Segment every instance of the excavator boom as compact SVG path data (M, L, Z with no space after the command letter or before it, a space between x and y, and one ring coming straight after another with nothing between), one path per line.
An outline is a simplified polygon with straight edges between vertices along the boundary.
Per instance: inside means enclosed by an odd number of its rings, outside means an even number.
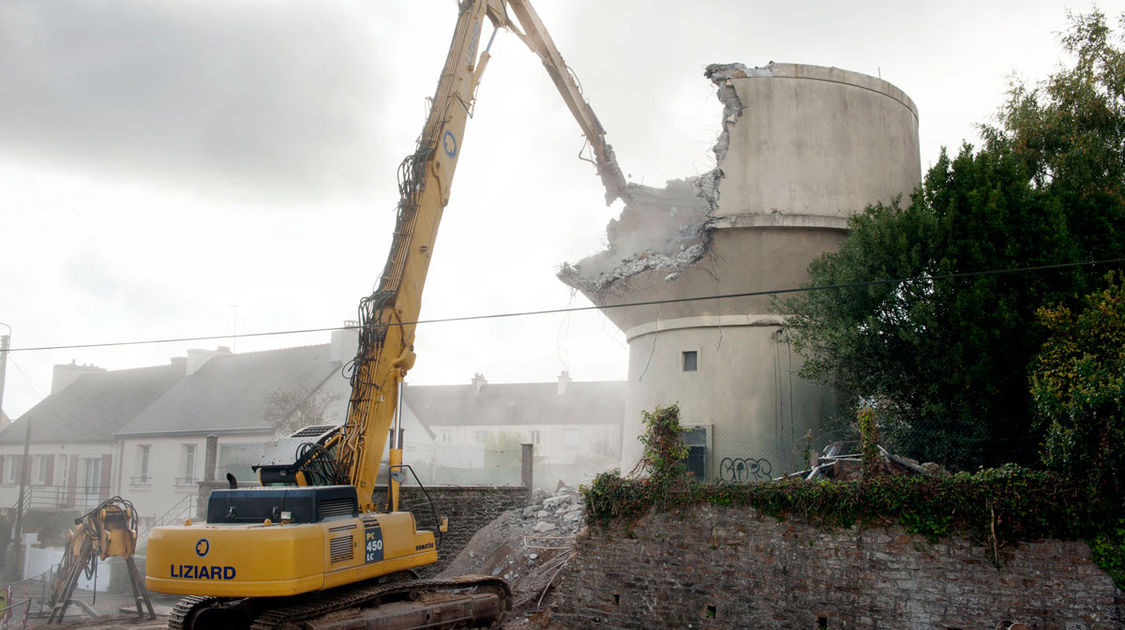
M532 7L524 0L462 0L452 40L416 149L399 168L400 198L390 252L375 290L359 304L359 347L350 367L352 392L344 425L298 447L291 462L273 461L257 468L264 488L217 490L208 498L207 523L155 528L149 539L145 584L154 591L189 595L175 608L169 626L178 629L250 627L265 630L301 619L301 627L338 627L317 618L344 610L357 611L368 626L403 628L489 626L510 606L511 593L503 579L470 575L451 581L413 581L415 569L437 562L434 533L418 529L413 514L398 511L398 478L403 469L400 432L393 429L403 379L416 360L413 345L423 290L443 210L447 205L476 91L487 63L492 39L478 56L486 19L497 29L509 28L539 56L590 145L597 171L605 186L607 204L618 198L627 199L628 190L604 131ZM378 506L373 498L385 445L390 436L388 504ZM509 19L508 10L515 14L518 25Z

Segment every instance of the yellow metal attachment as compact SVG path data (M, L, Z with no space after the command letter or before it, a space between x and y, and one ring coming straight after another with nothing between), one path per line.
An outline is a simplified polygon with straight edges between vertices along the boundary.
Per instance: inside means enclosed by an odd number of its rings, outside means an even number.
M448 516L442 516L441 521L439 527L439 531L442 533L448 533Z
M192 521L190 518L186 518L188 519L185 519L184 524L186 526L190 526L192 525Z

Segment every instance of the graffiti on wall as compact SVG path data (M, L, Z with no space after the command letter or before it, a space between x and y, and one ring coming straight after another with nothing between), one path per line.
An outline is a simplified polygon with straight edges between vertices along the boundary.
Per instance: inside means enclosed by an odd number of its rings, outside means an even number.
M719 469L719 477L724 480L734 482L767 481L772 479L772 466L769 460L764 458L738 458L726 457L721 461Z

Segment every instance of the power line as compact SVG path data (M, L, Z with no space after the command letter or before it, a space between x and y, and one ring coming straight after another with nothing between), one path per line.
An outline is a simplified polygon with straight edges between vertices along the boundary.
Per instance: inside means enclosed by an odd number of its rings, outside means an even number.
M1120 264L1125 263L1125 257L1101 260L966 272L927 275L923 277L905 277L802 287L797 287L700 296L575 307L570 307L439 318L391 323L386 325L395 326L447 323L557 314L672 304L700 301L783 295L828 290L894 284L921 280L932 281L1058 270L1088 266ZM230 339L232 335L212 335L144 340L14 348L9 348L7 352L22 352L113 347L167 343L176 343ZM237 338L260 337L329 332L354 329L359 326L338 326L238 334Z

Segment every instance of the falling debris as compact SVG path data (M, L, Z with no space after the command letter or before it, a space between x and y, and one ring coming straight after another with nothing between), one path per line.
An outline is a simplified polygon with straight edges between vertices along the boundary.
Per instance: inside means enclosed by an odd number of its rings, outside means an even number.
M771 75L771 67L749 68L741 64L711 64L704 75L717 86L717 97L723 105L722 130L713 148L716 166L706 173L694 177L669 181L662 189L629 183L629 201L618 218L611 220L607 228L608 249L574 264L564 263L558 275L564 283L592 296L613 289L616 283L647 270L666 270L664 281L675 281L684 269L700 260L708 250L712 227L718 208L720 182L725 176L723 165L731 140L731 130L743 113L744 107L732 84L732 79Z
M588 294L600 293L621 280L650 269L668 270L666 279L674 279L678 273L701 258L707 250L708 230L706 222L713 205L712 196L703 190L703 178L669 181L663 189L630 183L631 200L617 219L612 219L607 227L608 249L572 265L564 263L558 275L563 282Z

